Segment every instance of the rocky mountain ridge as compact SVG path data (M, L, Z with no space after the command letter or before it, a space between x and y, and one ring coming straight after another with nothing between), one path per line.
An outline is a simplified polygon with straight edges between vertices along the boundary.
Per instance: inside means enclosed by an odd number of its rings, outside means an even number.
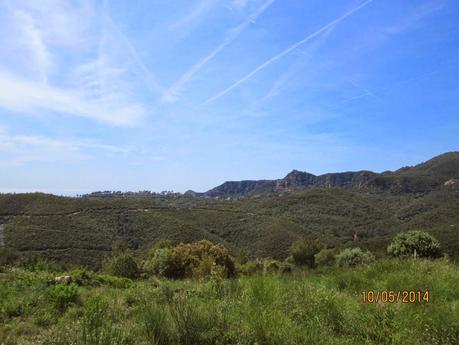
M187 198L208 198L239 198L283 194L311 188L335 188L360 191L376 192L387 191L398 193L423 193L444 188L457 189L459 185L459 150L442 154L420 164L413 166L403 167L395 171L387 171L378 173L366 170L331 173L316 175L294 169L283 178L272 180L254 180L228 181L205 192L197 192L189 190L183 194L170 191L165 191L158 193L148 191L132 192L110 191L101 191L83 195L83 197L96 198L139 198L165 200Z
M187 193L200 196L217 197L242 197L271 194L317 187L324 188L338 188L373 191L381 191L388 190L393 192L408 193L426 192L432 190L442 188L457 188L459 176L459 152L449 152L412 167L405 167L395 171L389 171L378 173L366 170L323 174L318 176L310 173L297 170L293 170L282 179L272 180L256 180L228 181L204 193L198 193L191 191Z

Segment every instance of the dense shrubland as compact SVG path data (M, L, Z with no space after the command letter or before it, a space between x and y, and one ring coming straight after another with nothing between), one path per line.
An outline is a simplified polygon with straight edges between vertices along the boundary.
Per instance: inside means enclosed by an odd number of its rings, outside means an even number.
M300 238L291 245L291 257L283 261L265 258L248 261L244 254L234 259L223 246L206 241L174 245L168 241L161 241L153 245L147 257L142 260L121 243L116 244L105 260L103 271L95 272L83 268L63 271L51 264L38 261L3 265L0 271L0 344L47 344L51 345L92 344L359 344L457 344L459 340L459 316L456 311L459 300L459 268L445 258L435 260L402 255L397 258L375 259L371 253L357 248L326 248L315 239ZM360 302L360 292L367 290L424 290L428 288L431 294L430 303L385 303L371 304ZM418 236L417 246L424 243L425 236ZM295 260L294 254L307 259L303 261ZM398 236L391 246L401 242Z
M362 250L369 250L377 256L386 256L386 247L397 233L414 229L424 229L441 241L444 250L452 258L459 258L459 191L447 189L421 194L365 193L349 190L316 188L282 196L270 196L238 200L220 200L192 198L178 204L178 200L163 201L146 199L126 198L102 199L66 198L40 194L0 195L0 224L4 224L4 239L6 245L32 257L37 256L69 266L86 266L94 270L100 269L101 260L111 251L113 242L121 240L139 259L147 254L149 245L165 238L172 240L174 244L189 243L204 239L224 245L233 256L244 250L250 259L267 256L283 261L289 254L290 243L300 237L318 238L325 247L350 246L358 245ZM353 241L354 233L358 236L358 244Z

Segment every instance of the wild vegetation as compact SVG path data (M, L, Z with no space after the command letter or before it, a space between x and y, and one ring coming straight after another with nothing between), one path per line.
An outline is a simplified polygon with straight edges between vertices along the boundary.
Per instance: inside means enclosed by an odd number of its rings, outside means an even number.
M173 244L186 243L205 239L225 246L233 256L244 250L250 258L265 257L286 259L291 243L300 237L316 237L327 247L357 247L371 251L378 257L386 255L386 247L393 236L399 232L420 229L426 230L443 243L443 250L453 258L459 258L459 175L459 153L454 152L439 156L427 162L411 168L403 168L393 173L382 173L379 179L394 179L397 189L313 188L230 200L187 195L157 198L127 196L70 198L41 194L0 194L0 222L5 247L19 252L23 255L57 261L68 266L85 266L95 269L100 268L101 259L109 253L114 242L122 241L139 257L146 254L151 244L163 239L169 239ZM429 184L431 180L435 181L434 188Z
M364 260L369 254L359 249L348 256L349 248L336 255L337 262L346 261L347 265L317 262L315 270L303 265L284 270L280 264L289 265L270 259L234 263L237 269L231 277L222 269L213 269L221 257L226 257L224 248L204 241L192 244L171 247L167 244L153 247L143 266L149 267L155 259L161 260L155 253L165 249L192 260L186 277L181 274L182 279L168 279L159 271L155 274L144 271L134 279L125 278L125 270L113 271L119 276L79 269L62 272L51 264L39 261L18 266L2 266L0 276L0 343L5 344L192 344L437 344L457 344L459 340L459 315L456 310L459 302L459 268L444 257L437 260L407 257ZM428 291L428 301L424 299L413 303L394 302L363 303L361 293L370 290L401 290ZM123 251L110 259L118 262L120 257L133 260L129 253ZM299 247L292 246L292 255ZM246 268L250 265L256 268L251 271Z
M441 155L436 161L380 175L373 182L393 186L387 189L316 188L230 200L172 194L153 198L119 194L102 197L67 198L41 194L0 195L0 344L95 344L401 344L459 344L459 290L459 269L455 262L459 256L459 192L456 187L457 159L452 164ZM370 303L365 292L384 291L392 297L404 289L424 297L412 303L401 300Z
M417 229L427 230L443 243L444 251L454 258L459 256L459 194L457 190L443 190L420 195L401 195L386 193L365 193L335 189L310 189L290 195L223 201L195 205L170 203L144 199L92 199L66 198L40 194L0 195L0 220L3 224L4 241L7 248L28 256L53 260L69 266L87 266L93 269L100 268L100 262L111 250L112 243L121 240L138 256L146 255L150 245L164 238L175 244L182 242L187 243L203 239L224 245L232 256L244 250L250 258L262 257L287 258L290 244L299 237L316 237L328 247L358 247L371 251L377 256L385 256L387 245L393 236L402 231Z

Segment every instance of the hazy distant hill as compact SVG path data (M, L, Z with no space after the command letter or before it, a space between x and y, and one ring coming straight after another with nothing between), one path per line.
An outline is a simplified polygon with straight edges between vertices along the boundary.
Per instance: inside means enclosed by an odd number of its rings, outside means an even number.
M402 168L394 172L375 173L370 171L364 171L333 173L329 173L318 176L305 172L294 170L281 179L275 180L263 180L229 181L202 194L214 197L235 197L257 195L263 195L272 193L317 187L376 190L390 190L394 192L423 192L440 188L450 179L459 179L459 152L450 152L436 157L424 163L411 167Z
M426 229L439 238L450 255L459 258L459 153L448 153L416 166L379 174L364 171L316 176L296 171L277 181L255 181L227 182L209 195L261 195L256 198L245 197L238 200L217 200L213 198L188 195L165 195L161 198L131 197L69 198L40 194L0 195L0 220L4 245L28 255L37 255L70 263L97 266L116 240L125 240L132 250L139 253L147 250L151 243L163 238L168 238L176 242L206 239L224 244L235 254L243 250L254 256L286 257L291 242L300 235L316 236L329 246L358 246L382 253L390 239L399 231L414 229Z

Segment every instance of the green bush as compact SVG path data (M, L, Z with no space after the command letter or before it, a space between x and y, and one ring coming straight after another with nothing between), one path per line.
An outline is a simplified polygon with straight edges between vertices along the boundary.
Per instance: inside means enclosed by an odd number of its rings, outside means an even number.
M93 283L93 279L94 273L85 269L75 269L69 272L69 276L71 277L73 282L80 286L87 286L92 284Z
M199 278L210 275L220 275L224 277L231 277L235 275L235 265L226 248L220 245L214 244L205 240L187 244L180 244L173 248L156 248L150 252L153 256L148 259L144 265L145 270L154 274L170 278L181 278L192 277Z
M258 259L256 263L260 266L261 266L261 268L259 272L265 274L281 274L290 273L292 270L292 265L288 262L271 259L264 259L260 260Z
M152 245L149 251L149 255L147 260L143 263L142 267L145 272L149 274L160 276L168 277L173 275L173 269L172 265L173 261L172 254L173 256L173 250L172 241L165 239L161 239Z
M124 253L113 257L106 263L106 268L109 273L115 276L125 278L134 279L139 277L139 269L137 263L128 253Z
M105 285L116 288L126 288L130 287L133 283L131 279L118 277L113 276L104 274L97 274L94 278L94 285Z
M293 242L290 248L290 253L292 257L294 263L299 266L307 266L311 268L315 267L315 260L314 256L320 251L321 247L318 241L314 239L310 238L306 238L302 237L304 238L300 238Z
M264 269L264 267L263 263L259 260L250 260L243 264L238 265L237 268L238 273L239 273L243 275L247 275L262 274Z
M368 251L364 251L358 247L356 248L348 248L336 255L336 262L339 267L355 266L360 265L368 264L374 261L375 257L372 253Z
M172 248L156 248L150 251L151 257L144 262L143 268L147 273L159 276L168 277L174 277L176 269L174 263L175 262Z
M396 236L388 247L386 252L395 257L403 257L414 256L430 258L437 258L441 256L441 250L439 241L429 234L422 231L409 231L400 233Z
M165 239L161 239L153 244L150 249L150 256L153 256L155 251L159 249L173 248L172 242L171 240Z
M203 255L196 266L192 268L192 276L195 278L202 278L214 276L221 277L225 275L223 271L223 266L217 265L215 263L214 258L208 255Z
M79 295L79 291L77 285L73 284L67 285L59 284L51 287L47 289L47 295L49 299L54 305L59 312L64 312L71 304L77 302Z
M15 299L11 298L6 300L1 301L0 306L0 321L5 318L17 317L22 315L24 312L24 305L20 299Z
M337 251L335 248L327 248L322 250L314 256L315 261L315 265L324 267L325 266L332 266L335 264Z
M174 248L173 255L175 269L178 277L188 277L192 276L194 268L199 266L204 258L212 258L214 264L223 268L222 274L226 277L232 277L235 273L235 267L234 262L228 253L227 249L221 245L215 244L206 240L202 240L188 244L180 244Z

